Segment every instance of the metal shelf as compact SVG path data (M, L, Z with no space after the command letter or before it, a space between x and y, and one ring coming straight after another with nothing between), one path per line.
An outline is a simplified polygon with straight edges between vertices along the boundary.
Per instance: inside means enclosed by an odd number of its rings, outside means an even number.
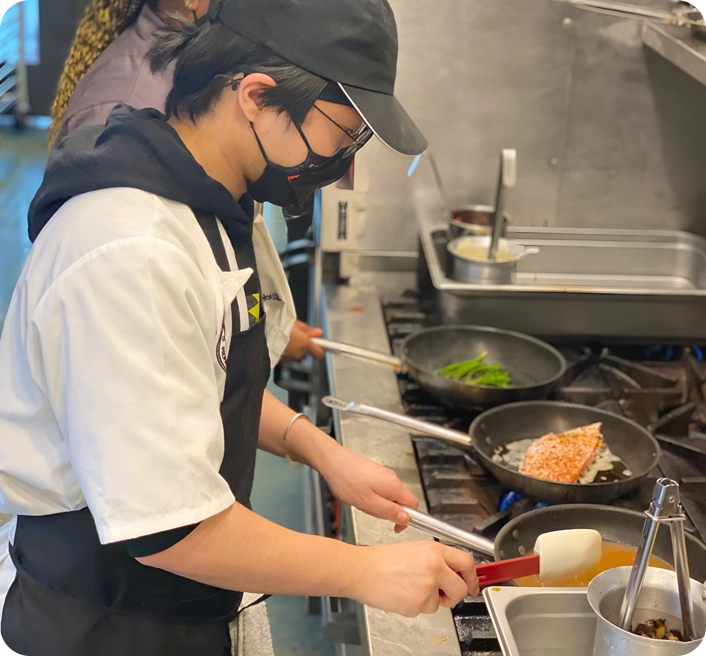
M24 126L30 108L27 81L27 74L24 47L24 37L25 31L23 2L12 7L5 16L0 29L0 114L11 113L15 116L15 120L18 127Z
M706 86L706 42L695 39L686 28L663 26L649 23L645 23L643 27L642 39L644 44L702 84Z

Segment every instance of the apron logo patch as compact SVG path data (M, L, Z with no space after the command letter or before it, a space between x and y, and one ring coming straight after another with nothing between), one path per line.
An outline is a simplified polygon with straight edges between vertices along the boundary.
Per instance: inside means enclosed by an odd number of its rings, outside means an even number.
M261 294L253 294L247 297L247 303L250 325L252 326L260 320L261 310Z
M227 355L226 328L225 319L224 319L216 350L217 360L223 371L227 373L227 364L226 366Z

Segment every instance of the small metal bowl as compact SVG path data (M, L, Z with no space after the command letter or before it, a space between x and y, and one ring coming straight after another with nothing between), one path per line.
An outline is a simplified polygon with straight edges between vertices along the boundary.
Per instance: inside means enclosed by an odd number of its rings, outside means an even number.
M631 567L620 567L603 572L593 579L587 590L589 603L598 618L593 656L680 656L692 653L701 643L706 627L706 603L704 599L705 587L692 579L691 584L694 606L694 623L700 639L689 642L673 642L640 637L617 626L622 601L632 569ZM666 618L668 627L682 630L680 605L676 573L664 569L648 568L635 615L634 625L653 619Z
M452 218L449 219L449 232L452 239L465 235L478 236L483 236L490 235L495 212L495 207L484 205L469 205L461 207L452 210ZM504 223L501 236L505 236L507 228L512 220L508 212L503 213Z
M466 235L452 240L447 245L447 275L456 281L474 284L510 284L514 282L518 262L533 251L530 251L518 243L505 239L500 239L498 248L498 252L508 252L513 256L513 260L503 261L491 261L487 259L477 259L458 253L465 244L484 250L486 254L490 247L491 236L470 236Z

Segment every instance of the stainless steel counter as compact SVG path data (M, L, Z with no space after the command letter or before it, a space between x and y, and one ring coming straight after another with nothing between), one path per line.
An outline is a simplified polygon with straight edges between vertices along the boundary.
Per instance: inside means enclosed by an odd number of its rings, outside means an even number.
M452 616L448 609L441 609L436 615L409 619L365 607L360 610L362 629L361 642L371 656L398 656L423 654L427 656L460 656L461 652ZM322 325L328 338L370 348L389 353L390 349L376 286L360 286L354 287L326 286L322 296ZM420 509L426 510L411 438L407 431L370 419L349 415L342 417L337 413L334 418L337 437L343 445L357 453L392 469L420 500ZM396 376L394 371L339 356L327 355L327 362L331 393L341 398L375 405L393 411L402 411L402 406ZM377 545L409 540L430 539L412 528L399 537L394 532L391 525L353 509L352 514L353 538L358 545Z

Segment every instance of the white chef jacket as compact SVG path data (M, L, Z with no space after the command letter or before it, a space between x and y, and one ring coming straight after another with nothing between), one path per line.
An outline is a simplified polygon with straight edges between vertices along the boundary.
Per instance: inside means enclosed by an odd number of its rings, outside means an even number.
M253 270L237 268L237 259L223 228L219 226L232 272L222 272L192 211L185 206L136 189L119 188L87 193L68 201L42 230L31 251L13 295L0 340L0 513L40 515L90 508L102 543L111 543L197 523L230 507L235 498L219 471L225 449L220 410L226 375L219 363L218 348L231 344L231 302L242 299L241 311L248 312L243 287ZM295 319L294 306L281 263L261 217L257 216L253 239L266 316L267 340L273 367L280 359ZM15 570L7 551L7 536L15 527L0 528L0 610ZM13 653L0 642L0 653Z

